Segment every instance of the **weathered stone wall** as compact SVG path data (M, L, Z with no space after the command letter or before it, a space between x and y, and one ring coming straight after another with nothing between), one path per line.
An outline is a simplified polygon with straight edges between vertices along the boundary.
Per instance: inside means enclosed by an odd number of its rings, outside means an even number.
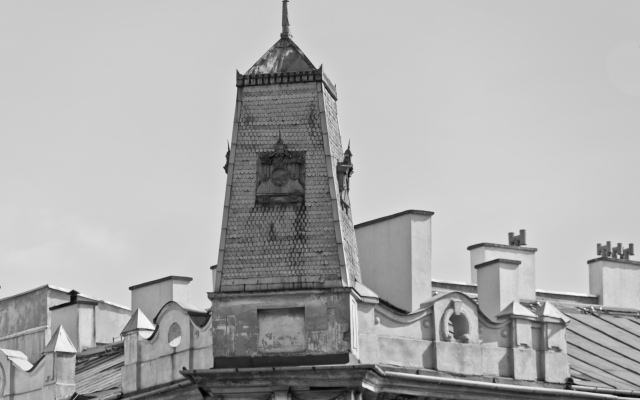
M48 286L44 286L25 293L0 300L0 348L22 351L32 363L40 357L45 346L51 338L51 326L49 308L68 301L69 297L67 293Z
M47 306L49 288L45 286L33 291L3 299L0 303L0 337L42 326L48 324L47 317L48 310Z
M352 349L351 329L356 317L352 312L350 291L345 289L327 289L320 291L297 291L274 293L257 293L253 295L234 296L221 294L212 299L213 339L213 351L215 367L271 365L269 359L284 362L297 356L300 365L308 365L312 359L306 356L344 355L338 358L344 363L348 361L348 356ZM326 363L324 358L317 358L317 363Z

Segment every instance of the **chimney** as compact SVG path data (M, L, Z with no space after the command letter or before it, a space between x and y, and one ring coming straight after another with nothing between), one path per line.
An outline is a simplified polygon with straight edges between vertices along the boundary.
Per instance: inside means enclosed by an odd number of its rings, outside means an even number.
M188 286L193 278L180 276L170 276L129 287L131 294L131 310L142 310L145 315L154 320L157 314L166 303L173 301L184 303L190 303L190 291Z
M520 261L505 259L495 259L474 266L477 271L478 295L478 303L481 310L488 318L493 319L510 306L514 301L519 306L519 299L518 294Z
M587 262L589 270L589 293L599 296L599 304L609 307L640 310L640 262L629 260L629 256L634 255L632 243L625 250L620 243L615 248L611 248L611 243L607 242L605 246L598 244L597 248L600 258L592 259Z
M96 301L84 298L76 289L69 292L70 297L70 301L49 308L51 317L51 324L52 328L57 329L63 325L66 336L67 334L75 348L81 351L88 348L92 348L96 346L96 333L95 329L96 323L96 307L99 303Z
M472 283L479 284L477 273L476 266L485 262L497 259L503 259L520 261L520 265L518 269L518 298L522 300L527 300L536 301L535 258L536 248L526 247L526 230L520 230L517 236L512 232L508 234L509 241L508 245L488 243L482 243L470 246L466 249L470 251L470 261L471 279Z
M356 225L355 229L363 283L392 305L406 311L413 311L417 309L431 297L431 218L434 213L428 211L408 210L403 212Z

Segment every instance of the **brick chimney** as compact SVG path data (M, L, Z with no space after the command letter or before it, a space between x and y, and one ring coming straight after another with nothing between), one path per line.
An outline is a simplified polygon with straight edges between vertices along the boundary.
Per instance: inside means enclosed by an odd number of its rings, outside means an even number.
M403 212L355 225L358 248L358 256L360 261L363 283L375 292L383 299L395 306L406 311L413 311L417 309L431 297L431 223L432 211L408 210Z
M629 260L629 256L633 254L633 243L625 250L620 243L614 249L608 241L604 246L598 244L598 253L601 257L588 261L589 275L589 293L599 296L599 304L610 307L640 310L640 262Z
M535 258L536 248L526 247L526 234L525 230L520 230L519 235L509 234L509 244L507 245L488 243L481 243L470 246L466 249L470 251L470 261L471 279L472 283L479 283L476 266L489 261L499 259L512 260L520 262L518 269L518 299L536 301Z
M190 291L188 286L193 278L181 276L170 276L129 287L131 294L131 310L142 310L144 314L153 320L162 307L167 303L171 301L186 303L190 303Z

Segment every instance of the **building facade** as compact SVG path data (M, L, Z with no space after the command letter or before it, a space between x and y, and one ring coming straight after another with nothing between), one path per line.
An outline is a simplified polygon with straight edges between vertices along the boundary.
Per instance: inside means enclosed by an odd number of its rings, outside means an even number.
M1 300L0 398L7 399L341 399L520 399L561 398L607 399L640 397L640 262L629 260L634 248L598 246L598 258L588 262L591 295L543 292L535 289L535 249L526 245L526 232L509 235L507 244L481 243L469 247L471 283L441 282L431 276L432 211L409 210L354 226L349 193L354 167L350 145L344 149L337 116L338 91L323 69L314 65L292 39L284 0L281 37L245 74L236 74L237 97L232 136L224 167L227 177L218 261L212 269L211 307L206 310L190 304L188 277L172 276L131 286L132 311L73 292L44 286L31 295Z

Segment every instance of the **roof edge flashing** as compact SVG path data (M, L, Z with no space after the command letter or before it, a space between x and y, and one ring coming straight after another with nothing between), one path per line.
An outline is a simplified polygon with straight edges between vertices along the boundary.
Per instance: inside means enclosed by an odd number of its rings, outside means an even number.
M154 285L154 284L170 280L177 281L190 282L194 279L193 278L184 276L175 276L173 275L165 277L146 282L129 287L129 290L133 290L141 288L147 286Z

